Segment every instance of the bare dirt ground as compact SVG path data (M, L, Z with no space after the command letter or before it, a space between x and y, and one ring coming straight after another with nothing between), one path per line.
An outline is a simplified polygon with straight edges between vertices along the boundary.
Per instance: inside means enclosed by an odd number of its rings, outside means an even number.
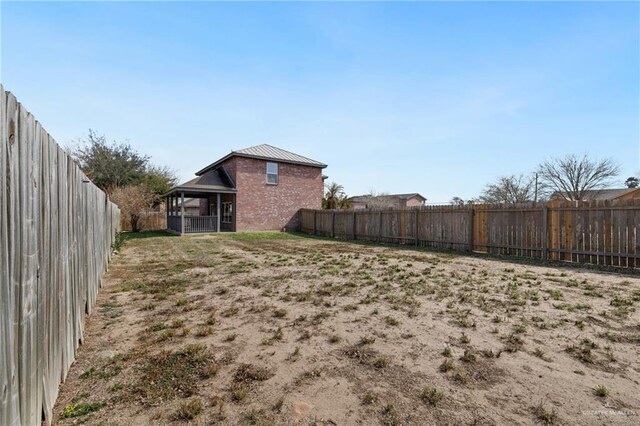
M279 234L249 234L179 237L152 234L131 240L113 260L93 314L88 317L84 341L54 409L58 424L245 424L391 425L640 424L640 278L571 267L547 267L394 247L380 247Z

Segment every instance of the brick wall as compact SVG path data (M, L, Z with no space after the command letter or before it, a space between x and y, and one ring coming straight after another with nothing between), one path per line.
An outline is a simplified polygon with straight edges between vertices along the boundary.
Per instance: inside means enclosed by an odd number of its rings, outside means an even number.
M409 208L410 207L417 207L422 206L422 201L420 198L416 197L413 197L405 201L405 207Z
M221 217L220 230L224 232L232 232L236 230L235 215L232 215L232 222L223 222L223 212L222 203L228 202L232 202L232 212L236 212L235 194L221 193L221 200L220 213ZM212 194L214 195L210 195L208 199L201 199L201 215L216 215L217 211L217 194ZM211 212L210 210L210 205L214 206Z
M231 202L232 204L232 212L236 212L237 206L235 202L235 198L236 198L235 194L221 194L221 231L226 232L232 231L230 232L236 231L236 216L234 213L232 216L232 222L222 222L223 211L222 208L222 203Z
M298 222L297 211L302 208L317 209L321 208L324 188L323 189L322 168L282 163L278 163L278 185L266 184L266 161L242 157L232 157L222 164L236 184L235 229L239 231L280 230L284 228L289 230L297 228Z

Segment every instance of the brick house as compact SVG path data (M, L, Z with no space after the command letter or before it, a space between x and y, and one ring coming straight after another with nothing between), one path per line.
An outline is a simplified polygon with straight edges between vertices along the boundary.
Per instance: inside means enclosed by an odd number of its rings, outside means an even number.
M167 207L167 230L177 233L256 231L295 229L298 225L298 210L302 208L315 209L321 208L324 189L323 181L325 177L322 172L326 165L317 161L269 145L264 144L230 152L231 153L198 171L195 178L171 189L165 196ZM182 201L187 198L199 199L199 215L189 215L181 209Z
M615 188L613 189L606 189L586 190L584 193L581 201L608 201L619 200L640 199L640 188ZM550 197L550 201L559 200L570 200L570 198L566 192L561 192L555 191Z
M363 195L350 197L349 200L351 203L351 208L355 210L370 209L403 209L423 206L427 199L418 193L409 193L407 194L395 194L375 196L369 195Z

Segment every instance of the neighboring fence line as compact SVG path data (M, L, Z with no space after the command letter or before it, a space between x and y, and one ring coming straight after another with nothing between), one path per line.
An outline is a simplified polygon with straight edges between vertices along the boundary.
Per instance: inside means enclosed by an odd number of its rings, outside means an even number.
M108 200L107 196L89 181L77 165L18 101L0 85L0 406L0 425L40 425L42 413L49 424L60 383L65 379L83 334L85 313L90 313L112 252L111 248L120 217L119 209Z
M513 206L495 205L430 206L417 209L394 210L300 210L301 231L312 234L332 237L394 243L488 253L632 268L640 267L640 200L621 200L617 201L580 202L554 201L547 204L521 204Z

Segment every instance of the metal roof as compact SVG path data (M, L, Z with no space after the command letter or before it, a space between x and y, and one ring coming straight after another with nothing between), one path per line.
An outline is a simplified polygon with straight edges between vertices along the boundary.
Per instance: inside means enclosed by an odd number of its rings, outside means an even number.
M425 200L427 199L418 193L409 193L407 194L397 194L391 195L397 197L398 197L402 199L409 199L417 196L418 197L423 198L421 199Z
M326 167L326 165L320 162L308 158L282 149L267 144L263 144L235 151L232 153L250 156L296 163L303 164L307 164L322 167Z
M194 194L199 192L203 193L222 192L236 192L235 186L231 179L222 168L220 169L216 169L190 180L175 187L165 194L165 196L174 193L185 193Z
M196 175L200 175L213 168L232 156L237 156L261 159L289 163L325 168L328 165L308 158L267 144L262 144L260 145L254 146L234 151L206 167L196 173Z

